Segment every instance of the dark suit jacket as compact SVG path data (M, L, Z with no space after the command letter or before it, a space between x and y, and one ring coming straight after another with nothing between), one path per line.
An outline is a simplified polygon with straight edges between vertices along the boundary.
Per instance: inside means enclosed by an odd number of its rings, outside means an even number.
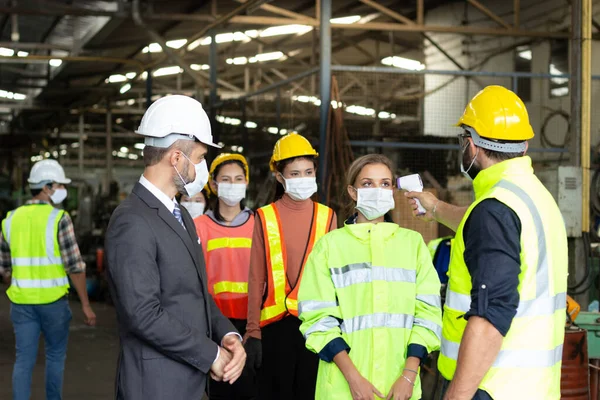
M192 218L184 207L180 208L187 232L168 209L139 182L131 194L113 213L107 232L105 245L108 264L108 282L116 309L120 336L120 349L116 381L116 398L128 400L155 400L171 399L200 400L205 392L206 377L217 354L218 344L226 333L237 332L227 318L222 315L208 292L204 260Z

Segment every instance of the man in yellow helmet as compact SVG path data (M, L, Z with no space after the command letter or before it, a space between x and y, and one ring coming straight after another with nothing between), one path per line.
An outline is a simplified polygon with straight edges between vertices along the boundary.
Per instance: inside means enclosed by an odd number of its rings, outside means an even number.
M559 399L562 349L564 334L567 280L567 238L562 216L554 199L534 174L531 159L525 155L529 141L534 135L524 103L514 93L500 86L488 86L476 95L467 106L457 125L464 130L459 136L462 156L461 171L474 181L475 201L468 207L458 207L442 202L429 193L406 193L408 197L419 200L427 211L425 218L443 223L457 232L452 246L447 295L444 309L442 343L438 367L445 380L444 399L545 400Z

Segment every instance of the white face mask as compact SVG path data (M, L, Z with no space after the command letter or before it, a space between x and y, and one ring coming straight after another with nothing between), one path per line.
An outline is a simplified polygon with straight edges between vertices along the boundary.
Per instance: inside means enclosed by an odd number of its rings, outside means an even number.
M55 204L59 204L63 202L66 199L67 195L67 190L63 188L61 189L56 189L52 195L50 197L53 203Z
M308 199L317 192L318 189L315 177L305 177L299 178L285 179L282 174L281 176L285 183L285 191L293 200L298 201L303 201Z
M218 183L218 197L227 205L231 207L238 205L246 196L246 191L247 185L238 183L228 183L224 182L222 183Z
M182 204L188 211L193 219L194 219L204 214L205 206L205 204L200 202L181 202L181 206Z
M187 183L183 178L175 166L174 167L180 179L181 179L185 186L184 186L186 193L181 193L186 195L189 197L193 197L197 194L200 193L208 181L209 175L208 166L207 168L206 160L202 160L199 164L194 164L185 153L182 153L187 160L194 165L195 173L195 179L191 182Z
M374 220L384 215L395 207L395 204L393 196L393 190L381 188L361 188L359 189L355 189L357 192L357 202L356 209L370 221Z

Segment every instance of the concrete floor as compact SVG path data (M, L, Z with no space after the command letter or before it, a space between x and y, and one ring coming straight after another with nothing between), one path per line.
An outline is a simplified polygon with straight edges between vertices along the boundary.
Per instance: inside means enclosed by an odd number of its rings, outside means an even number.
M98 399L107 400L114 398L114 381L118 351L118 339L115 313L113 307L103 303L93 303L92 306L97 316L97 326L93 328L84 325L80 304L76 301L72 301L71 306L73 317L70 328L69 344L65 369L63 400L94 400ZM8 399L12 398L11 385L12 369L15 357L14 342L14 335L9 315L10 304L4 292L6 286L2 286L0 293L0 399ZM32 390L32 400L45 400L44 375L44 354L43 345L40 345L37 362L34 371Z

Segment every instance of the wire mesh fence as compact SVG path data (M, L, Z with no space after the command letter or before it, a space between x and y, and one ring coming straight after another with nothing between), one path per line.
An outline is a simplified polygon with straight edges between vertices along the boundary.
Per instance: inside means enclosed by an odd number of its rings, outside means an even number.
M340 97L332 100L331 107L343 109L343 119L354 158L373 152L386 154L397 167L396 174L421 173L426 187L458 205L468 205L473 199L471 184L459 173L459 153L457 136L462 130L455 125L469 100L479 91L489 85L498 85L513 89L525 102L536 137L531 140L529 153L534 161L535 168L547 168L566 163L569 159L568 147L570 142L570 103L568 75L556 75L512 72L508 73L460 71L408 71L391 68L333 66L333 76L337 82ZM218 139L226 145L226 151L242 152L250 159L252 183L250 189L254 205L259 206L269 201L274 182L268 170L268 161L275 143L281 136L293 131L304 135L316 146L319 142L319 109L320 103L318 70L311 70L293 78L269 85L236 100L221 102L215 110ZM600 138L599 117L592 114L592 144ZM592 87L592 108L600 99L600 80L594 79ZM410 211L402 208L396 215L402 225L409 225ZM405 207L403 197L396 202ZM327 149L335 155L336 148ZM338 176L337 171L327 172ZM437 236L437 231L430 234Z

